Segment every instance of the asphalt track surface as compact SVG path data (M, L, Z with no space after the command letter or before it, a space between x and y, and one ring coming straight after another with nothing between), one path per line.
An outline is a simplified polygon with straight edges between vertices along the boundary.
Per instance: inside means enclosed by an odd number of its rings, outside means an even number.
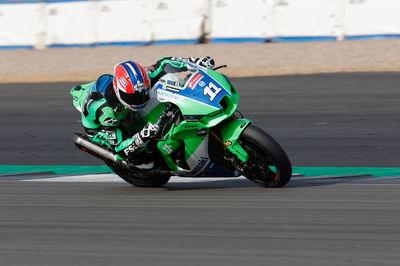
M359 166L398 167L398 158L400 129L399 125L400 119L400 73L384 73L356 74L336 74L232 79L242 97L238 108L246 118L252 119L254 123L268 132L283 146L295 166ZM0 164L23 165L29 164L74 165L87 165L102 164L100 161L76 150L71 141L71 134L75 131L82 131L79 121L79 114L72 106L69 89L78 83L49 83L45 84L0 84L0 112L2 148L0 154Z
M400 183L398 179L385 179L358 176L311 179L295 179L282 189L262 189L245 180L217 181L198 183L172 183L161 189L141 189L115 182L42 182L14 181L9 178L0 178L0 265L261 265L398 265L400 260ZM363 74L341 74L233 79L242 97L240 108L243 114L272 135L282 144L295 166L399 166L400 73L379 73ZM78 113L72 107L68 92L73 83L47 84L0 84L0 107L2 148L0 152L0 164L92 165L101 163L76 150L71 143L71 132L80 130ZM38 174L25 179L43 178Z

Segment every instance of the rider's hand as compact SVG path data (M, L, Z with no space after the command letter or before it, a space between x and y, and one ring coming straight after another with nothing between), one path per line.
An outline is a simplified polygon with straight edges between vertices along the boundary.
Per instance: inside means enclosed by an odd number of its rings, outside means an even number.
M199 65L205 67L209 69L213 69L215 67L215 63L214 59L208 56L202 58L201 57L197 63Z
M148 123L150 124L145 125L143 129L140 132L140 136L142 139L144 141L155 136L158 132L159 130L159 126L156 124L152 124Z
M189 57L189 62L197 64L197 65L211 69L213 69L215 65L215 63L214 59L208 56L199 58L195 57Z
M156 124L152 124L148 123L150 124L145 125L142 130L134 135L135 140L134 141L135 145L140 148L146 146L146 145L151 138L155 137L159 130L159 126Z

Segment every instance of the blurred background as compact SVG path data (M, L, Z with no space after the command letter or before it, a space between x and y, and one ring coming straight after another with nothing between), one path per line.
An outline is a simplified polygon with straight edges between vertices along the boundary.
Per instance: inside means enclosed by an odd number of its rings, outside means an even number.
M398 13L400 2L396 0L250 0L246 1L226 0L209 0L195 1L173 0L28 0L13 0L9 1L0 1L0 48L33 48L42 49L49 47L165 44L192 44L202 42L220 43L227 42L308 41L349 40L400 36L400 20Z

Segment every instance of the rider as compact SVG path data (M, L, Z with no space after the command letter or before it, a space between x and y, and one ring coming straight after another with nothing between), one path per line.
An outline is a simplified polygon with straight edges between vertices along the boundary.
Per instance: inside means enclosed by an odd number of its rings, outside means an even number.
M213 68L215 64L213 59L207 56L202 58L192 57L187 58L177 57L164 57L159 60L153 65L146 67L142 67L139 63L128 61L117 64L114 68L113 74L106 74L102 75L95 81L72 88L70 93L73 97L73 104L81 113L83 127L91 141L104 145L112 149L115 153L118 159L124 160L136 153L141 148L145 147L149 140L156 135L159 129L158 125L149 123L132 136L125 136L126 133L121 123L132 111L135 112L143 108L147 103L149 99L149 90L161 77L167 73L173 73L185 71L194 69L184 61L188 61L207 68Z

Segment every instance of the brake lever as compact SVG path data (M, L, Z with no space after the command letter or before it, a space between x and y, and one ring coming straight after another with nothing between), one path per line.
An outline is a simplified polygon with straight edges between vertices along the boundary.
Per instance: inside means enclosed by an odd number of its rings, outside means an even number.
M171 109L171 105L168 105L165 109L163 113L160 117L158 121L156 123L157 125L162 126L163 122L165 122L166 119L169 118L173 117L175 114L174 112L169 109Z
M176 108L175 110L174 110L172 105L168 105L165 109L163 114L161 115L159 119L156 123L160 128L160 130L157 134L156 136L160 136L160 139L155 137L154 140L158 141L162 141L165 139L161 138L161 136L165 135L163 133L163 132L166 125L173 122L171 118L175 117L176 113L180 110Z
M214 71L219 69L227 67L227 65L222 65L218 66L212 69L214 70Z

